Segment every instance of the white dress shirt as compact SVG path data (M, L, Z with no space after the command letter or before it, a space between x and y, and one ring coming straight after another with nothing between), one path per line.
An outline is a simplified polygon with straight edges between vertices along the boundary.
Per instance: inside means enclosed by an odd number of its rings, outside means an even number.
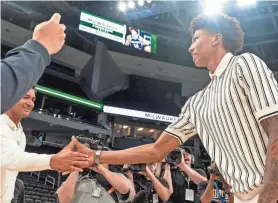
M26 142L26 138L20 123L19 123L18 127L6 114L2 114L0 117L1 134L0 139L1 155L0 153L1 158L0 163L1 161L1 203L6 203L11 202L14 194L15 183L18 173L18 172L37 171L51 169L50 164L51 155L31 153L25 152Z

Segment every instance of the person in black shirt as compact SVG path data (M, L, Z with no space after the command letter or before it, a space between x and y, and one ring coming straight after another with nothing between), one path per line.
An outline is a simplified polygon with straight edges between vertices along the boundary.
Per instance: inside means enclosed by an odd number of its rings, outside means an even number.
M169 178L170 174L170 170L166 170L163 178L155 177L155 173L158 163L152 163L147 165L145 171L134 174L134 178L133 179L135 187L136 194L134 198L133 203L156 203L163 202L168 200L171 194L171 192L169 188L172 187L168 184L172 184L170 179Z
M132 187L131 183L123 174L119 172L113 167L112 166L108 168L108 165L104 165L100 164L92 169L97 173L93 175L97 180L100 185L109 193L116 203L120 198L120 202L124 203L131 202L133 198L131 191ZM74 195L76 183L78 179L79 175L77 172L72 172L67 179L61 186L57 191L57 193L58 199L60 203L69 203L72 199Z
M202 182L207 180L207 176L205 170L201 168L191 168L194 164L194 158L189 148L184 147L181 151L182 151L182 159L181 163L176 166L171 168L171 172L173 184L173 193L170 198L171 201L175 203L177 202L180 203L199 203L200 201L200 197L197 192L197 185Z

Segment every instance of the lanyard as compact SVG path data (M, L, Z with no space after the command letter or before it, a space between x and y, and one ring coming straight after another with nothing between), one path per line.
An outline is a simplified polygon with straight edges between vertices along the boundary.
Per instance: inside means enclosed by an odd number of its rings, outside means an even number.
M188 179L186 179L186 177L184 178L187 180L188 184L188 189L190 189L190 182L191 180L189 176Z
M218 194L220 202L223 203L225 203L224 197L221 196L219 188L216 182L214 182L214 185Z
M188 175L188 179L184 174L184 172L179 169L180 173L181 171L182 176L184 176L184 178L188 183L188 184L187 188L190 189L190 182L191 180L189 176Z

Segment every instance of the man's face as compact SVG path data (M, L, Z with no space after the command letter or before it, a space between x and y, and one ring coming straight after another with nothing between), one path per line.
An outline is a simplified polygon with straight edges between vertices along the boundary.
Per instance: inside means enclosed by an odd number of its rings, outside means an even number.
M25 96L18 101L9 111L18 116L19 117L23 118L28 117L30 113L34 107L34 103L36 98L35 95L35 91L34 89L30 89L25 95Z
M197 30L194 34L192 38L192 43L189 49L190 54L191 53L195 66L200 67L207 67L208 62L211 56L214 52L213 42L215 39L215 35L214 35L207 31L203 29L199 30Z
M192 160L191 154L187 153L189 152L185 152L183 153L184 157L184 161L186 165L191 166L191 160L192 162L191 158Z

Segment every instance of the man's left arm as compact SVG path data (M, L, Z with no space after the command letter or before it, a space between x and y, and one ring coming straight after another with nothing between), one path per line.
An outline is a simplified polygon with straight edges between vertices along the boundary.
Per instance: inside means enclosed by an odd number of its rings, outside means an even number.
M275 116L262 120L261 123L269 138L268 149L266 157L266 164L264 178L264 189L262 193L260 194L259 203L277 203L278 199L278 115L275 115Z
M238 61L237 68L237 73L238 79L248 98L255 112L255 116L261 124L269 139L268 144L266 158L264 180L264 188L262 193L260 194L259 203L276 203L278 196L278 85L276 80L272 72L262 60L256 56L252 54L247 53L241 55Z
M207 181L207 176L205 171L201 169L197 169L195 170L191 168L191 166L186 165L184 161L184 155L182 155L181 163L178 166L182 171L186 173L191 180L197 185L201 183L202 182Z
M170 197L171 193L170 192L169 186L167 180L166 180L163 178L159 178L155 177L155 176L148 168L147 170L147 175L151 181L154 188L154 189L162 201L167 201Z
M180 167L181 170L187 174L194 183L198 185L200 183L204 181L208 181L207 180L205 172L203 173L201 173L202 169L198 170L195 170L185 164L182 164Z
M173 185L170 166L167 162L165 165L165 169L163 177L167 182L169 186L170 195L174 194L173 193Z

